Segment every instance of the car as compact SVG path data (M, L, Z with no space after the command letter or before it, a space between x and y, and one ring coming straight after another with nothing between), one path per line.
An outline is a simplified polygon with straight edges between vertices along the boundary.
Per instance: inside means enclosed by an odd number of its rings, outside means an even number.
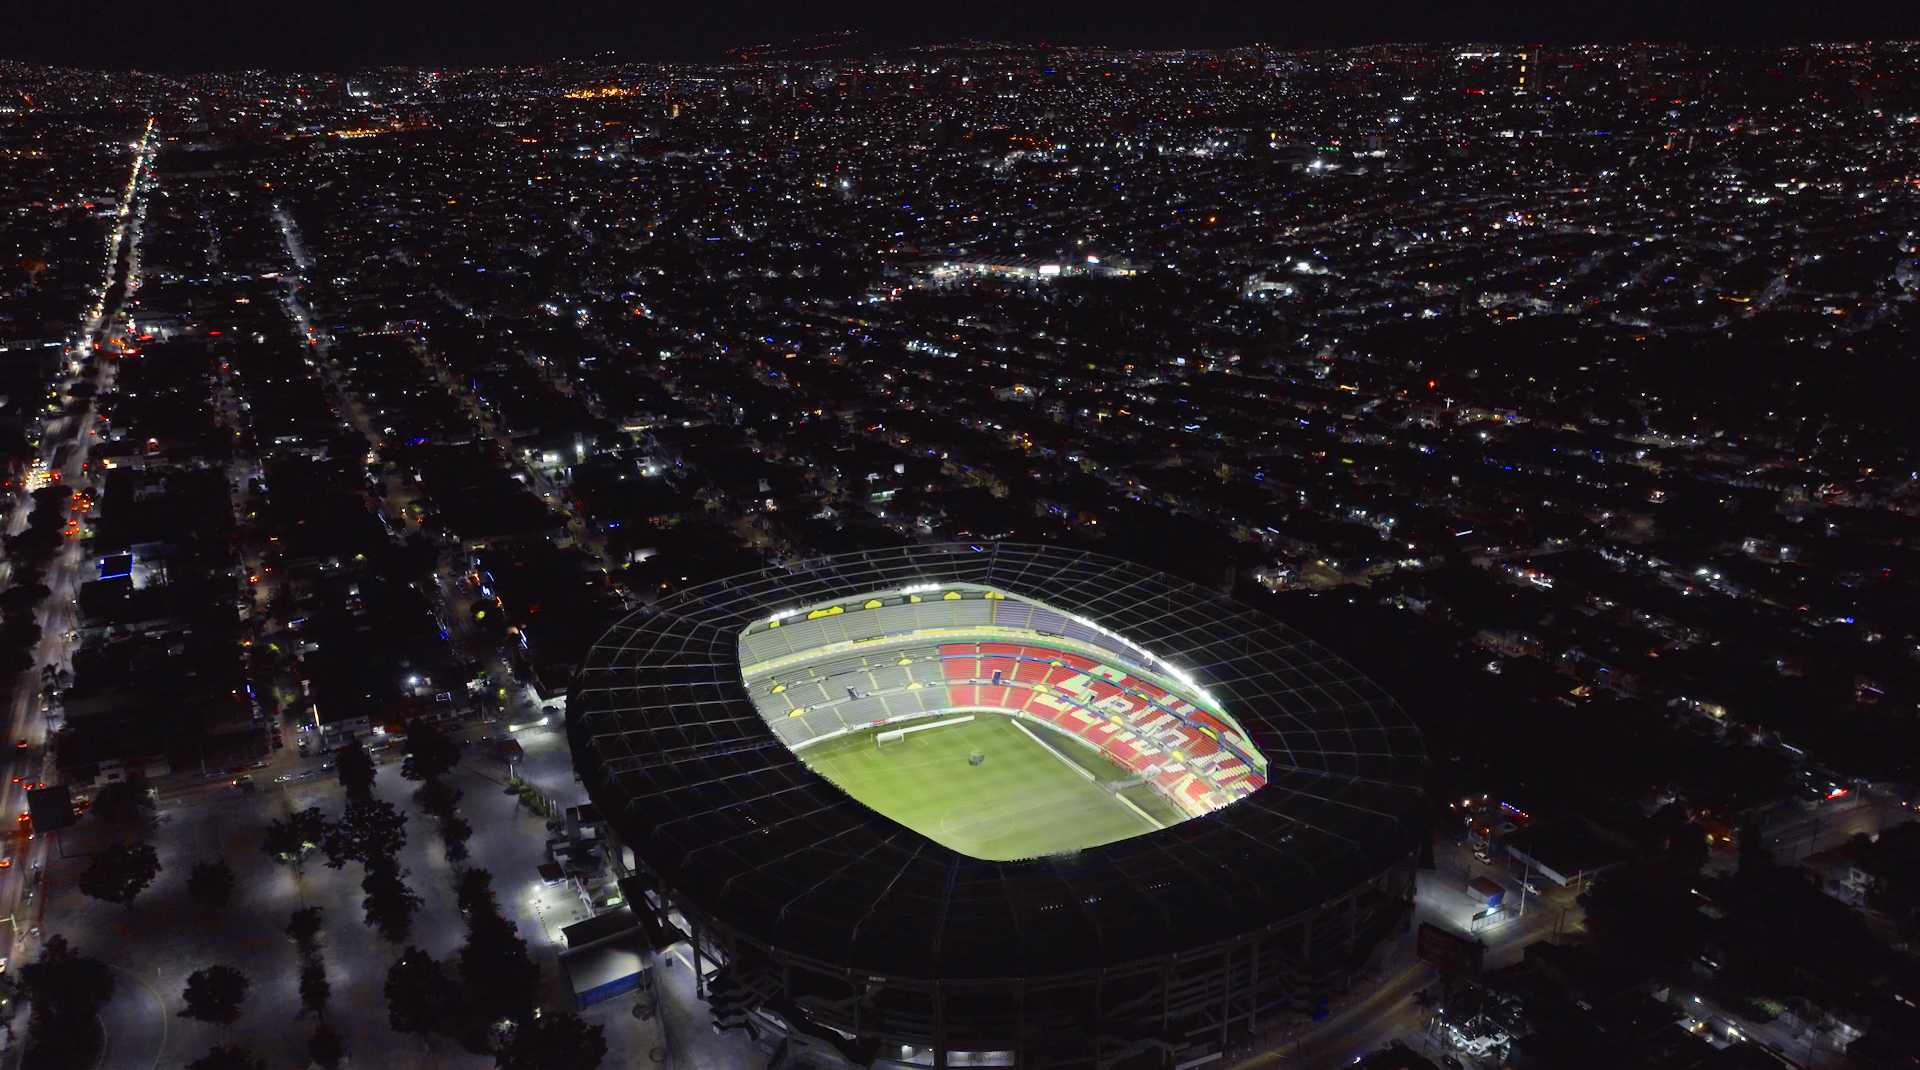
M0 869L7 869L13 867L14 861L11 856L0 856Z
M26 750L29 746L28 739L22 738L17 741L16 746L16 750Z
M231 781L232 786L244 792L250 792L256 790L254 780L250 774L242 774Z
M1486 864L1490 864L1494 861L1491 855L1485 848L1476 848L1474 852L1474 858L1479 861Z

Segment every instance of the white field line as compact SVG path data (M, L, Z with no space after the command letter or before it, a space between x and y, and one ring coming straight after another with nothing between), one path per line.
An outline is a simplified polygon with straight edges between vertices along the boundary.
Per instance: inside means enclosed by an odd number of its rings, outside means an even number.
M1092 773L1070 759L1042 740L1017 719L1011 722L1034 743L1088 781L1093 783L1096 779Z

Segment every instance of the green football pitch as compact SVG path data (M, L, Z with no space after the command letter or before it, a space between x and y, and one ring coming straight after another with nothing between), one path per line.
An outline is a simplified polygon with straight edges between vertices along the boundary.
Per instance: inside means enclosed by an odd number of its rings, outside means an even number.
M852 734L801 751L807 764L875 811L963 854L992 861L1029 858L1087 848L1152 831L1154 827L1099 785L1085 779L1045 745L1034 742L1007 717L982 713L969 722L909 734L877 748L874 729ZM1088 749L1062 740L1057 745L1104 782L1123 778L1125 770ZM969 757L977 752L986 756L982 765L972 765ZM1039 735L1050 730L1036 726L1029 729Z

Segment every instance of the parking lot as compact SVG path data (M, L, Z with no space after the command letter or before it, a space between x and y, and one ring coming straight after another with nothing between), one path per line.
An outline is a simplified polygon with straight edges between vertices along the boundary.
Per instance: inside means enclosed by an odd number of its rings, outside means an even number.
M336 814L342 802L338 783L314 766L257 780L253 792L234 788L229 777L183 779L160 792L159 826L153 838L163 868L158 880L127 909L85 897L73 885L86 863L84 838L70 838L48 864L43 932L64 934L78 948L109 963L122 983L103 1015L110 1045L103 1067L181 1067L217 1043L245 1044L274 1066L304 1066L309 1022L300 1021L295 948L283 931L291 911L309 905L323 909L322 947L333 991L328 1020L343 1033L358 1065L396 1065L396 1053L422 1052L419 1040L390 1030L383 993L384 976L399 951L363 924L360 866L331 869L316 855L300 873L275 863L260 848L268 820L311 805ZM543 975L542 1005L553 1010L570 1006L570 994L556 962L561 927L587 915L568 889L544 887L536 874L547 834L545 824L503 791L500 776L470 750L449 781L465 793L460 808L473 824L472 864L490 869L503 912L515 921ZM408 841L400 856L407 882L423 901L409 941L438 958L454 955L464 940L464 924L452 897L454 876L431 823L411 804L412 783L402 780L395 761L379 767L374 794L408 813ZM177 1017L186 973L215 962L235 966L253 985L239 1021L228 1030ZM633 1064L657 1043L657 1028L628 1016L631 997L597 1008L589 1018L607 1027L610 1066ZM192 902L185 881L195 861L223 858L237 874L234 902L222 910ZM433 1064L445 1068L492 1067L492 1058L471 1056L441 1037L434 1045Z

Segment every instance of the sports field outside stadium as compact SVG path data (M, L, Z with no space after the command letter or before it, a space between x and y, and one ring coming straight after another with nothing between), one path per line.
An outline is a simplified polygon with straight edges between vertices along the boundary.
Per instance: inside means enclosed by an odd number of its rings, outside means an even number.
M1079 850L1132 837L1178 821L1180 815L1143 785L1125 791L1138 810L1122 801L1110 786L1128 778L1127 771L1089 748L1062 740L1037 741L1049 728L1021 725L1003 714L979 714L968 721L931 727L876 746L877 729L853 733L804 749L804 762L868 807L958 852L990 861L1022 859ZM1075 769L1077 765L1093 775L1092 781ZM985 759L976 766L970 759L977 753Z

